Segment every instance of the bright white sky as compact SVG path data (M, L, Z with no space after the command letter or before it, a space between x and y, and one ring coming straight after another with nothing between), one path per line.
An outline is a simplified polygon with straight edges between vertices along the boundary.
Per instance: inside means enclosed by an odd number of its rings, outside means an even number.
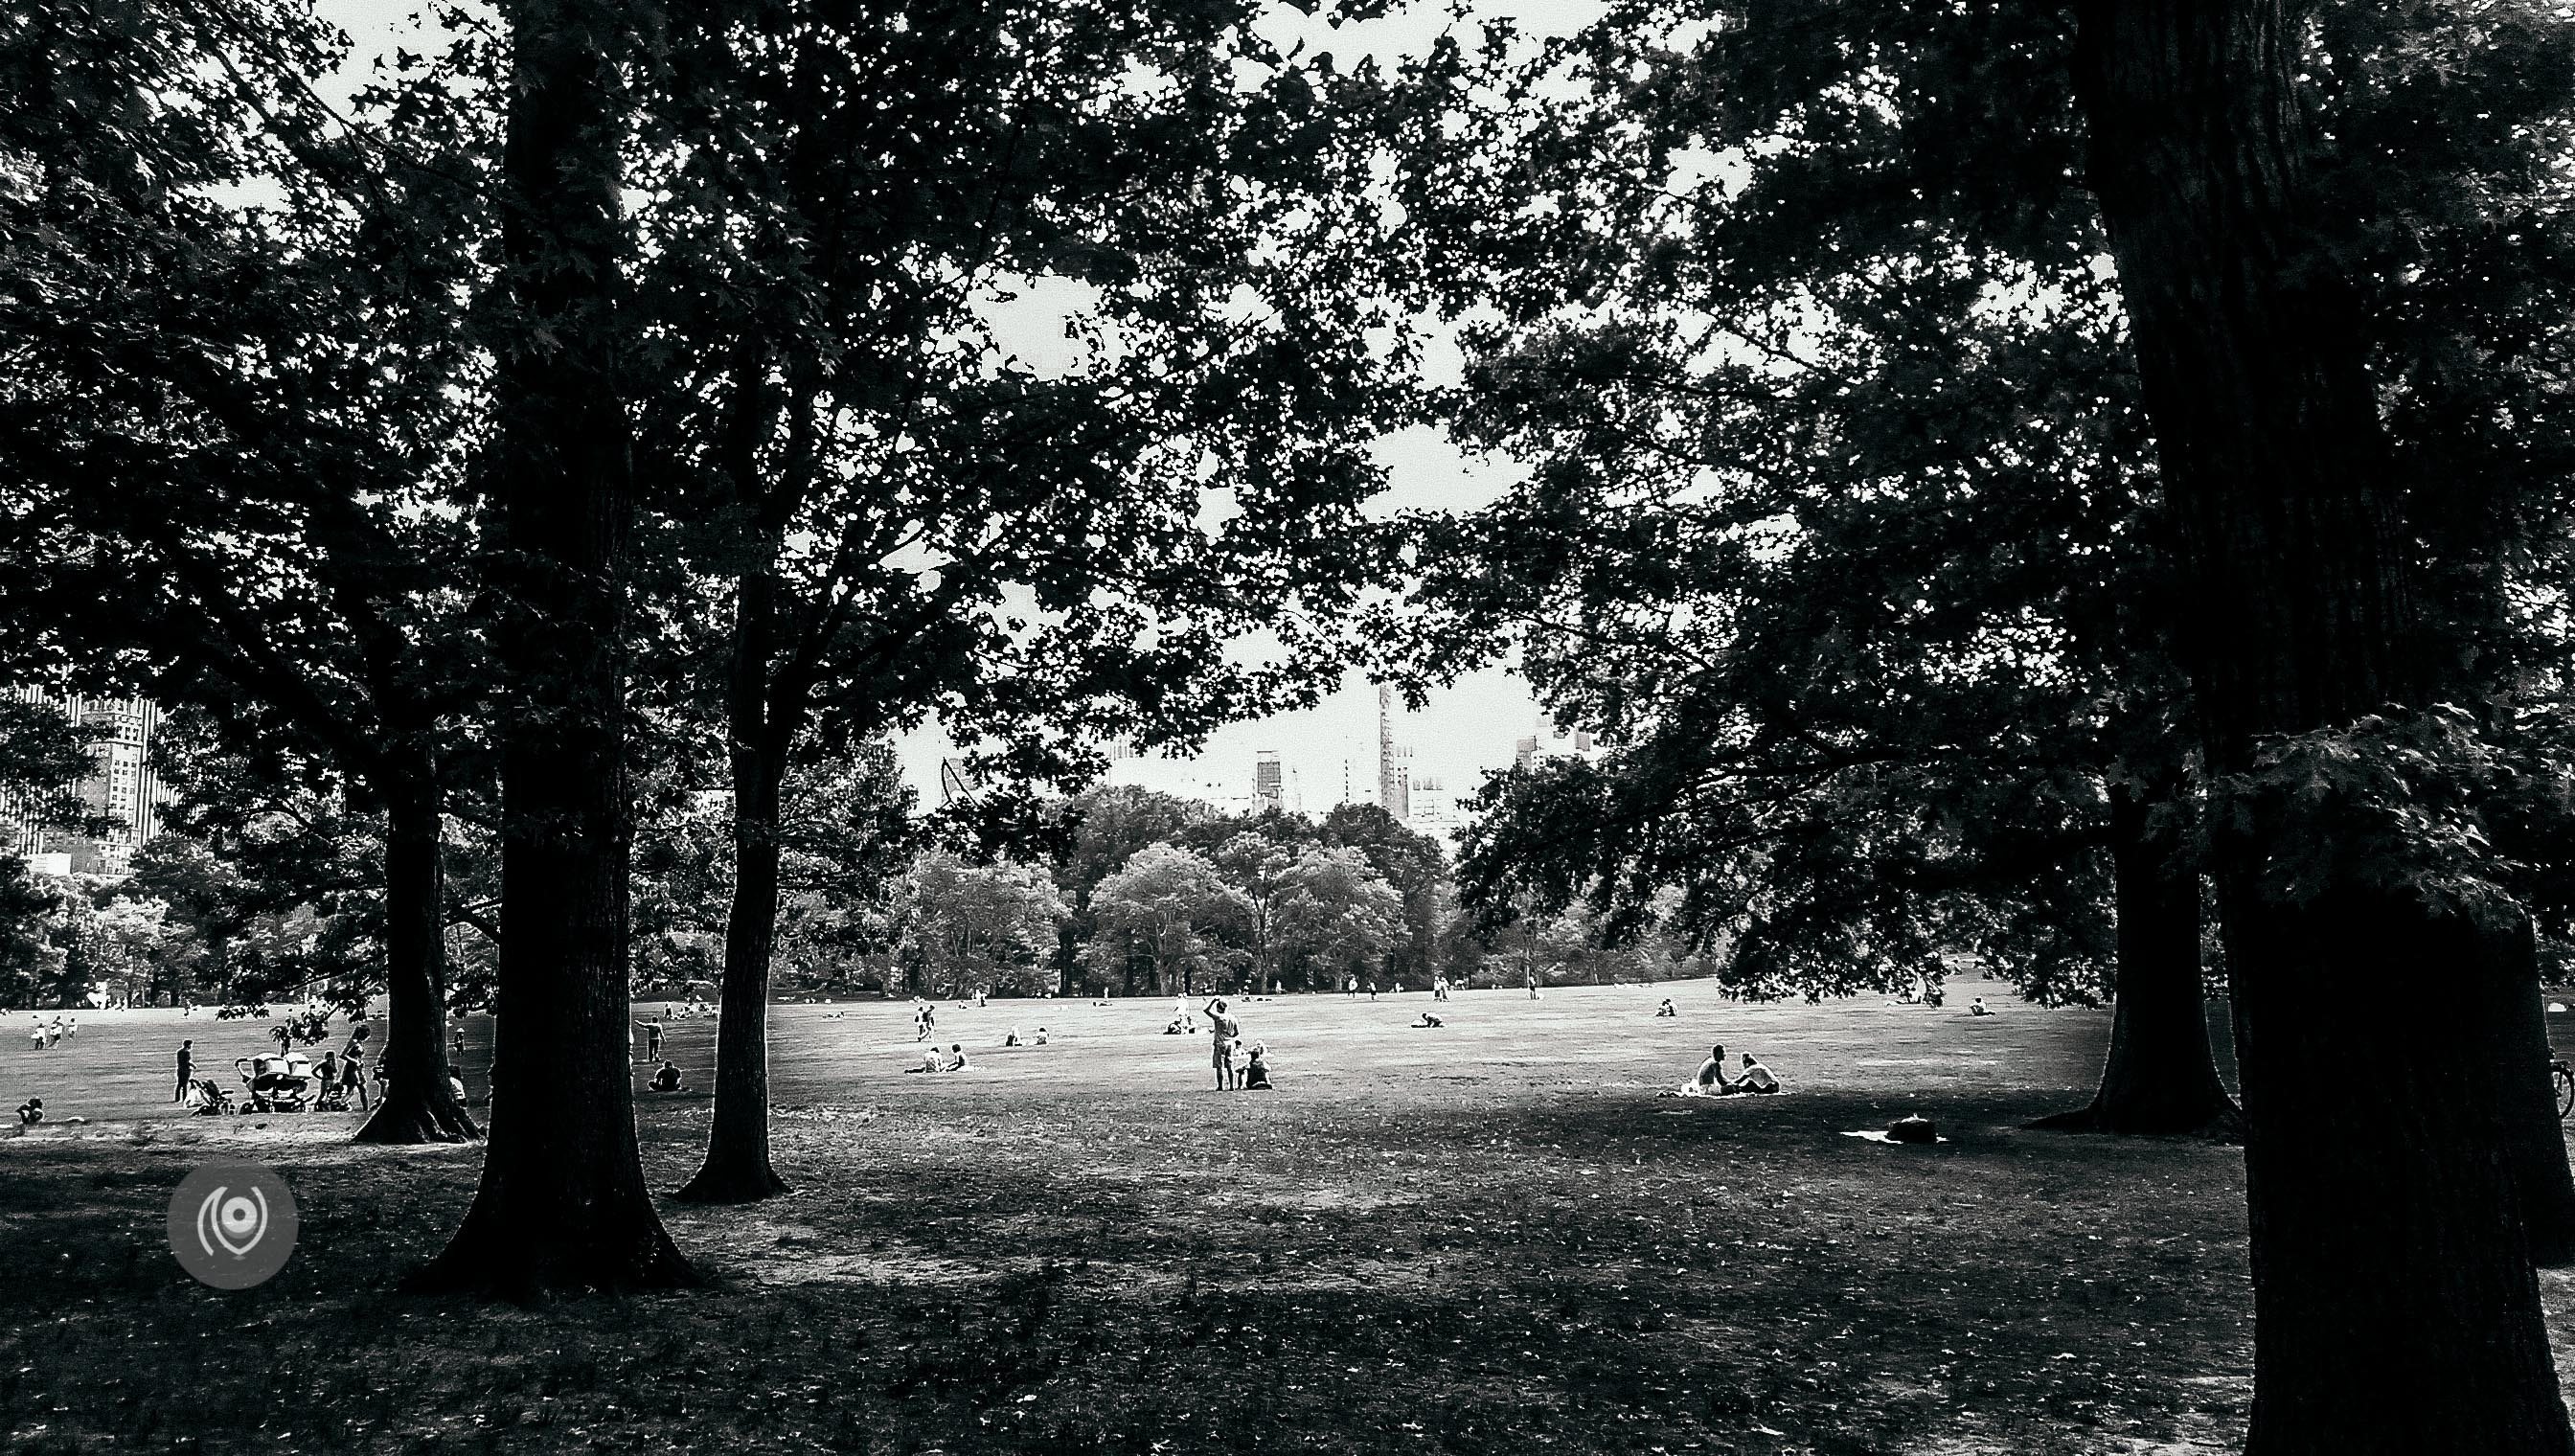
M1275 748L1291 774L1308 812L1320 813L1339 799L1345 758L1352 797L1373 801L1377 706L1373 689L1354 673L1316 709L1232 726L1216 733L1189 774L1230 795L1250 793L1257 754ZM1498 668L1465 675L1453 688L1433 693L1423 712L1398 722L1396 739L1412 747L1412 777L1437 776L1452 790L1470 789L1485 771L1511 762L1517 738L1533 731L1539 712L1523 681ZM1381 512L1472 510L1494 499L1509 478L1491 464L1465 459L1434 431L1407 431L1380 444L1391 487L1378 504ZM1259 26L1265 38L1284 49L1327 50L1344 60L1368 54L1385 60L1419 51L1451 24L1447 0L1414 0L1377 20L1337 30L1287 5L1274 5ZM316 0L320 13L346 31L355 43L352 72L357 74L411 29L417 0ZM1478 0L1476 14L1516 18L1525 32L1542 35L1568 32L1599 17L1605 7L1594 0ZM937 802L937 762L947 746L936 733L921 733L900 744L908 775L929 802ZM1012 341L1034 364L1063 347L1059 313L1032 299L1023 336Z

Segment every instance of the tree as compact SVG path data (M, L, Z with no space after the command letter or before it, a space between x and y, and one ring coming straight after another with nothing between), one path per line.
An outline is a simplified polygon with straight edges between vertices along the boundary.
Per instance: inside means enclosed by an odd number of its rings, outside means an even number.
M1274 987L1279 971L1278 952L1282 918L1296 881L1297 854L1292 848L1263 834L1247 831L1232 835L1217 848L1211 859L1242 898L1245 907L1241 928L1250 957L1251 985L1258 993L1268 994Z
M77 828L86 822L87 814L72 790L91 770L90 731L72 723L51 704L10 698L0 699L0 803L13 807L25 820ZM0 1004L33 1003L58 968L53 965L44 925L54 909L55 899L31 874L23 855L0 855Z
M2185 632L2205 752L2230 783L2212 838L2244 1080L2256 1326L2256 1383L2248 1453L2397 1451L2435 1444L2502 1453L2575 1451L2555 1372L2501 1118L2506 1078L2470 1077L2467 1099L2450 1099L2419 1062L2332 1094L2323 1088L2336 1057L2420 965L2449 966L2459 997L2455 1039L2474 1057L2530 1054L2508 1009L2534 982L2528 921L2515 902L2481 899L2453 844L2377 831L2368 719L2386 705L2419 715L2447 688L2458 635L2422 604L2403 532L2407 469L2382 417L2370 365L2363 277L2319 218L2315 149L2298 90L2311 45L2305 19L2261 0L2194 8L2103 1L2080 7L2073 76L2090 143L2087 183L2101 207L2196 614ZM2477 47L2485 66L2544 56L2567 87L2564 36L2525 21ZM2474 1321L2481 1339L2425 1349L2419 1332ZM2363 771L2330 772L2336 745L2359 754Z
M453 508L477 371L453 298L475 271L478 140L442 76L411 74L362 91L352 122L314 92L343 44L301 6L263 2L229 7L40 5L6 33L0 57L18 101L0 122L8 179L0 194L14 248L0 277L0 323L14 343L0 395L0 461L19 489L0 510L9 658L65 665L124 692L138 686L243 729L243 745L282 735L337 768L384 816L388 1024L382 1052L393 1089L358 1135L372 1141L450 1140L476 1134L445 1077L438 840L460 714L471 698L456 575L468 529Z
M503 885L492 1126L477 1194L448 1247L409 1280L415 1290L616 1291L692 1285L697 1276L665 1234L643 1176L635 1133L629 1054L629 851L625 696L627 563L637 507L627 408L634 361L620 304L633 241L621 201L630 106L627 68L642 61L639 10L604 0L528 0L504 8L510 31L506 140L501 169L501 319L493 326L495 434L485 468L493 541L484 572L500 605L495 634L506 682L499 726Z
M1091 905L1100 884L1124 867L1133 853L1153 843L1178 841L1195 826L1211 826L1220 818L1210 806L1137 786L1101 784L1064 798L1052 829L1052 866L1071 913L1059 935L1058 966L1070 977L1079 967L1082 951L1098 937L1098 922Z
M1407 828L1380 805L1361 803L1336 804L1319 824L1318 836L1322 845L1358 849L1373 871L1401 897L1404 932L1388 956L1385 968L1391 983L1427 983L1434 957L1441 897L1450 883L1447 858L1437 840Z
M1373 983L1393 952L1406 941L1404 899L1371 867L1363 853L1354 847L1305 848L1288 874L1288 886L1278 907L1277 941L1282 959L1299 969L1304 985L1328 987L1352 975Z
M1096 979L1134 989L1132 967L1141 959L1156 994L1194 994L1201 978L1212 975L1226 959L1215 933L1222 927L1242 922L1250 904L1203 854L1168 844L1153 844L1134 852L1124 867L1103 881L1093 895L1091 908L1098 927L1086 956Z
M2258 1327L2253 1451L2386 1450L2425 1442L2565 1450L2527 1263L2532 1228L2562 1250L2568 1200L2563 1145L2538 1102L2542 1050L2519 913L2477 850L2474 735L2428 708L2445 694L2479 705L2509 680L2502 612L2522 521L2549 513L2547 461L2563 461L2564 229L2566 63L2561 21L2536 15L2099 3L2064 17L2032 7L1633 7L1550 55L1596 81L1554 141L1639 162L1609 190L1514 213L1520 192L1425 186L1461 213L1451 255L1590 309L1662 289L1674 306L1632 329L1544 331L1512 313L1490 420L1536 415L1587 446L1550 463L1487 585L1508 606L1528 567L1594 636L1561 641L1610 667L1586 710L1642 726L1606 774L1565 769L1546 813L1591 841L1533 876L1567 892L1588 856L1642 882L1603 898L1632 913L1700 834L1661 834L1645 811L1671 803L1749 836L1740 881L1778 844L1819 843L1775 927L1906 949L1904 918L1867 909L1963 874L1988 881L1953 913L2021 919L1942 785L1919 783L1926 759L2091 772L2088 803L2058 788L1988 822L2025 841L2100 822L2151 828L2171 767L2118 749L2159 720L2188 725L2209 771L2207 823L2244 1070ZM2397 1077L2321 1113L2330 1062L2404 958L2462 967L2470 1082L2455 1104ZM1587 504L1605 462L1658 474L1665 503L1611 550L1645 594L1563 563L1548 487ZM2138 631L2087 633L2045 595L1958 591L1951 576L1982 556L2036 587L2105 582ZM1809 650L1699 694L1688 647L1804 617L1818 628L1776 635ZM1795 592L1672 593L1670 576L1758 578L1811 541L1857 591L1810 571ZM2107 744L2029 743L1972 699L1994 681L2034 697L2028 722L2089 729ZM2502 1333L2405 1370L2402 1332L2472 1318ZM1981 506L2020 483L2041 530L1995 531ZM1720 209L1667 204L1675 172L1719 180ZM1859 795L1868 811L1846 830L1810 810ZM1744 450L1710 419L1809 451ZM2429 1203L2371 1198L2390 1171ZM2115 695L2088 704L2049 701L2087 681ZM2098 498L2153 506L2123 528ZM1834 498L1811 494L1847 464L1860 468ZM2438 810L2372 795L2401 786ZM2419 716L2365 721L2385 701Z
M1056 927L1070 913L1043 868L1022 864L970 865L951 853L934 851L920 857L905 878L901 911L905 954L920 969L924 989L934 996L964 995L983 985L1027 995L1053 987L1054 975L1047 963L1054 947Z
M936 714L1010 785L1083 782L1108 735L1186 744L1233 716L1305 700L1335 665L1302 619L1344 603L1371 560L1356 505L1377 486L1365 447L1409 403L1394 389L1405 354L1370 342L1395 320L1360 280L1372 217L1357 152L1334 144L1333 70L1279 55L1253 37L1253 5L843 7L798 0L741 0L696 8L674 32L674 84L646 110L646 152L670 173L646 222L656 244L638 282L678 388L646 401L647 466L673 505L674 539L722 609L677 671L720 684L737 837L716 1093L719 1106L763 1103L763 1009L775 934L778 786L810 729L874 736ZM691 1198L756 1199L781 1186L738 1117L719 1114ZM1041 367L992 320L1025 290L1074 300L1049 331L1074 342L1072 363ZM1248 667L1224 648L1254 630L1279 632L1287 651Z
M1686 54L1660 44L1681 8L1640 8L1522 75L1640 64L1674 83L1484 114L1418 150L1420 227L1469 263L1446 274L1455 303L1494 301L1500 319L1464 330L1471 365L1445 410L1460 441L1528 463L1527 482L1469 522L1427 523L1407 661L1454 666L1510 643L1553 710L1610 745L1596 764L1519 774L1490 787L1459 869L1468 901L1488 910L1589 896L1615 939L1659 928L1729 949L1720 973L1742 994L1818 993L1913 983L1949 948L1976 948L2042 1000L2120 991L2115 1055L2093 1106L2100 1125L2145 1132L2202 1126L2230 1114L2199 1015L2148 1010L2200 999L2196 896L2133 892L2197 873L2187 850L2182 694L2152 556L2121 546L2164 536L2110 291L2088 266L2089 209L2059 188L2024 197L2073 150L2062 126L1983 139L1984 118L1881 116L1832 69L1773 62L1864 22L1855 11L1755 26ZM1925 96L1986 96L1955 70L2044 41L2045 19L2009 13L1969 41L1934 31L1905 57ZM1688 66L1721 68L1723 88L1678 83ZM1784 145L1807 117L1832 119L1817 139ZM2112 798L2142 793L2154 813L2113 812Z

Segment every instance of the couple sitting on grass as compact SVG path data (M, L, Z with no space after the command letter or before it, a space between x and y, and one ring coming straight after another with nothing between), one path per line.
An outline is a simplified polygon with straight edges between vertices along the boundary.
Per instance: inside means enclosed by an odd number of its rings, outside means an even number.
M1747 1052L1741 1056L1742 1071L1730 1080L1725 1073L1723 1046L1719 1044L1711 1047L1711 1055L1700 1064L1691 1080L1679 1089L1683 1095L1775 1094L1782 1090L1780 1082L1770 1070Z
M919 1064L905 1069L906 1073L919 1072L961 1071L970 1069L969 1060L960 1043L953 1043L944 1055L935 1045L925 1050Z

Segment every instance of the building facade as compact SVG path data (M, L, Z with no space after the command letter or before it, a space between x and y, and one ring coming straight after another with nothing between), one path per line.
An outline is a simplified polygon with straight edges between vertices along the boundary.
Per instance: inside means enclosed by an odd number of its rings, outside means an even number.
M73 793L89 816L108 821L104 832L94 835L45 821L36 804L15 793L0 803L0 832L5 832L9 849L41 872L66 863L72 872L118 877L130 872L134 855L157 834L161 812L171 796L156 771L153 742L163 721L159 708L149 700L94 698L21 688L11 691L17 701L51 706L69 720L98 732L90 747L93 770L76 785Z

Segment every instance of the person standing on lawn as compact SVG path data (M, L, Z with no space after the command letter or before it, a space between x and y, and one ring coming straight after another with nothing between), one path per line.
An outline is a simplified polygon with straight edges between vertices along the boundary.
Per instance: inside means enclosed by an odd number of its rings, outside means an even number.
M1218 1089L1231 1089L1233 1082L1235 1047L1241 1032L1239 1023L1229 1010L1226 1001L1218 997L1208 1002L1207 1013L1211 1023L1212 1061Z
M363 1073L364 1041L367 1029L362 1025L354 1029L342 1055L342 1061L339 1070L339 1086L344 1095L354 1092L362 1113L369 1110L368 1092Z
M186 1099L193 1081L193 1039L184 1039L176 1054L176 1088L173 1101L182 1101Z

